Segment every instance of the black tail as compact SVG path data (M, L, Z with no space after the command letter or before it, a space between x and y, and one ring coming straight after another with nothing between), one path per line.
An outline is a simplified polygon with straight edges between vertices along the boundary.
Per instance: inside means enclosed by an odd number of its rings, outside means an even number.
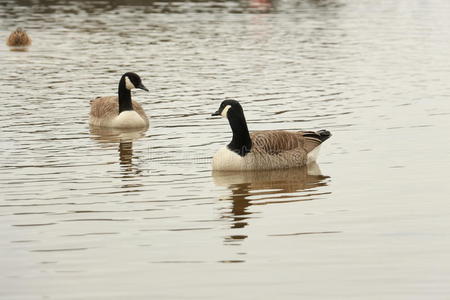
M318 144L322 143L330 137L331 137L331 133L329 131L325 130L320 130L316 132L312 131L304 131L303 134L304 137L307 138L311 139L316 140Z
M320 130L318 132L317 130L317 135L318 135L320 140L322 141L320 142L323 142L329 138L331 137L331 133L329 131L325 130Z

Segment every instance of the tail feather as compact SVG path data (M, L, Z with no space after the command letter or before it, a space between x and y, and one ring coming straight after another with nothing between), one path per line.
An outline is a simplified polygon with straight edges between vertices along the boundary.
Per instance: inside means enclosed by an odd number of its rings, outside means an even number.
M327 130L319 130L317 133L321 142L323 142L329 138L331 137L331 133Z
M309 131L303 132L303 136L307 138L314 139L321 143L328 139L330 136L331 138L331 134L329 131L325 130L320 130L316 132L312 131Z

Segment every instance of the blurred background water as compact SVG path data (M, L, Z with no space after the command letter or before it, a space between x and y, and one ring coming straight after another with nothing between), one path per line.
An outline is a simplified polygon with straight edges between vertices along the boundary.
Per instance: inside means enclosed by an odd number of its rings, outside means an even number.
M448 299L450 275L450 242L447 168L450 162L449 124L450 2L445 0L353 1L349 0L155 1L75 1L3 0L0 4L0 35L5 39L16 26L24 27L34 40L28 52L14 52L0 45L1 78L0 211L0 298L7 299L275 299ZM307 169L248 173L211 173L209 162L214 152L231 139L228 122L209 117L226 96L241 101L251 130L278 129L329 129L334 136L323 145L318 164ZM119 77L128 70L138 72L151 93L138 91L133 94L151 117L151 128L146 132L126 133L94 129L87 126L90 98L116 94Z

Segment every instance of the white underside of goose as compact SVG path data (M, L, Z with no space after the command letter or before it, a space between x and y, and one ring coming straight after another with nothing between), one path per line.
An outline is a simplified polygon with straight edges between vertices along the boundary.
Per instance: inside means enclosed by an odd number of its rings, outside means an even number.
M314 149L314 150L307 154L306 162L293 159L289 159L281 156L275 156L268 154L263 154L251 152L243 157L232 151L226 146L219 149L215 154L212 161L212 169L215 170L233 171L242 170L264 170L300 167L312 163L316 161L320 150L320 145Z
M123 111L117 116L108 120L92 118L90 124L104 127L119 128L142 128L147 126L146 122L135 110Z
M320 150L321 145L318 145L317 147L312 150L312 151L307 154L307 164L309 164L317 161L317 160Z

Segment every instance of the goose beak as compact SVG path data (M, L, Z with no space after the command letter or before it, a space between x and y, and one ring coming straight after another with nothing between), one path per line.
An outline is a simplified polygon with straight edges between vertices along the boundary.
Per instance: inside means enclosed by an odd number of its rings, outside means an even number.
M221 113L219 110L214 113L210 115L212 116L217 116L221 115Z
M149 92L149 90L141 83L136 87L139 89L145 90L145 91Z

